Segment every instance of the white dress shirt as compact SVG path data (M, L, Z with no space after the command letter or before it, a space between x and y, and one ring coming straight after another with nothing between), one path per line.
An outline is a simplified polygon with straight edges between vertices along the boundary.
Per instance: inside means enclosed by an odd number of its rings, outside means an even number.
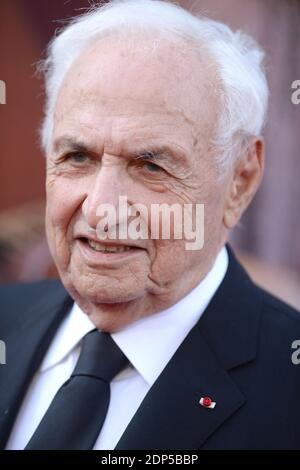
M113 339L128 358L131 364L114 378L111 384L111 398L107 414L101 431L93 449L103 449L110 450L114 449L126 428L149 390L163 370L187 335L197 322L209 303L224 278L228 264L228 256L225 246L217 257L213 267L203 280L187 295L177 303L166 310L141 319L133 323L116 333L112 334ZM80 344L83 337L95 327L87 315L83 313L75 302L70 312L60 326L52 341L43 361L34 377L21 406L6 448L20 450L24 448L34 432L59 388L70 376L76 364L80 351Z

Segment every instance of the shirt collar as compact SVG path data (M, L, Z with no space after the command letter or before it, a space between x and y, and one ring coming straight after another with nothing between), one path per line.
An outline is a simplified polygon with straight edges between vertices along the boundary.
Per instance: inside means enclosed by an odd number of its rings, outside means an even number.
M114 340L128 358L132 365L150 386L153 384L190 331L201 317L225 276L228 265L228 254L224 246L218 255L212 268L202 281L190 292L176 304L165 310L134 322L118 332L111 335ZM58 330L41 365L40 370L44 371L60 362L76 347L84 336L95 327L87 315L82 312L75 302L69 314L65 319Z
M84 314L77 304L74 303L69 314L67 316L63 321L58 330L44 358L40 367L40 371L42 372L56 365L64 359L79 343L87 333L95 328L95 326L86 314Z

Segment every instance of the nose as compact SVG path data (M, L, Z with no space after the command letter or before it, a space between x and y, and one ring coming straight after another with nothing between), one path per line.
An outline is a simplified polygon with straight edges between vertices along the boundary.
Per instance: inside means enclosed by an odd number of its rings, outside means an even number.
M99 213L99 207L103 204L108 204L117 209L119 202L119 196L127 196L125 186L125 179L124 172L119 167L112 165L102 165L93 178L92 181L89 181L90 186L87 190L87 195L82 205L82 209L85 220L92 229L96 229L98 223L100 218Z

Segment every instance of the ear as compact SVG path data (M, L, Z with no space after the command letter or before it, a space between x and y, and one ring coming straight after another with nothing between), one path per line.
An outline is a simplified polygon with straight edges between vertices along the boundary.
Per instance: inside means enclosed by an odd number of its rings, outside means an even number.
M223 222L226 228L229 229L233 228L239 220L253 198L261 182L264 170L264 143L262 137L255 137L250 143L239 157L234 165L231 177L229 181L224 213Z

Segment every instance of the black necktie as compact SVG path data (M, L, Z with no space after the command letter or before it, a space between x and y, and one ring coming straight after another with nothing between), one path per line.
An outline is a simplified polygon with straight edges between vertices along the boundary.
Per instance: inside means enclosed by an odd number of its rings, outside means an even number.
M84 337L82 348L77 364L69 380L63 384L55 396L43 418L26 447L27 450L83 450L92 449L103 425L110 399L110 382L129 362L108 333L102 333L97 330L93 330Z

